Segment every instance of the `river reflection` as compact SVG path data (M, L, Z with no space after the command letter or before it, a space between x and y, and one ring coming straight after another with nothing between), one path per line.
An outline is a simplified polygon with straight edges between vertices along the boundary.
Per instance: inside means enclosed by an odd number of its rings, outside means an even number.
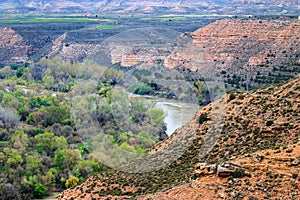
M199 109L199 106L196 104L185 103L180 101L170 100L149 96L134 95L130 94L131 98L138 98L139 100L150 101L154 103L154 107L163 109L164 111L167 115L164 120L164 121L167 125L167 129L166 133L167 133L169 137L176 129L181 127L191 120Z

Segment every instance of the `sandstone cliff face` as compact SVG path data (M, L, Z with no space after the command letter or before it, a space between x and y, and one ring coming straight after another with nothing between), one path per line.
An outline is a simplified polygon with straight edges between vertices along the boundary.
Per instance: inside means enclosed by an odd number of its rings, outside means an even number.
M0 62L4 61L8 63L13 62L24 62L28 60L28 55L31 51L31 47L25 43L25 42L22 37L18 34L12 29L8 28L0 28L0 58L1 58Z
M139 48L124 46L117 46L111 50L111 54L112 64L119 63L124 67L130 67L141 64L144 64L144 66L148 66L150 68L156 65L154 64L159 61L163 61L166 56L168 55L169 51L167 48L163 48L143 47L137 47Z
M109 50L112 64L119 63L124 67L129 67L141 64L147 64L151 67L158 62L163 62L165 67L171 68L180 67L188 68L194 71L202 68L211 67L222 70L231 70L236 73L242 73L246 70L250 69L255 72L258 70L267 71L269 70L260 68L267 63L270 70L275 66L285 65L292 62L295 64L299 63L300 53L300 42L299 38L300 28L300 24L296 21L276 21L252 19L223 19L210 24L190 34L192 41L179 48L169 47L155 47L155 45L144 47L141 45L137 46L119 45ZM64 48L65 53L68 54L67 48ZM77 55L80 51L72 55Z
M235 67L240 69L244 66L256 66L260 64L265 63L269 56L273 60L278 64L282 63L286 59L281 55L283 51L281 51L277 48L286 49L285 53L296 54L300 52L299 39L300 27L298 23L279 22L273 21L251 20L221 20L210 24L192 33L193 42L186 48L172 54L169 58L165 60L166 67L172 68L183 65L193 70L200 68L211 66L226 69ZM270 56L270 52L274 52L274 56Z

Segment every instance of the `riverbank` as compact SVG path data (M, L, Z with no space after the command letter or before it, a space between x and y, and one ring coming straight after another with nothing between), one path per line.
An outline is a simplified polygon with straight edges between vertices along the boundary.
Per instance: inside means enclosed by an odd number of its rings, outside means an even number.
M159 108L163 110L166 114L164 121L167 125L167 129L166 132L168 136L171 136L172 134L176 129L181 127L190 121L194 116L199 109L200 107L199 105L195 104L188 103L176 100L170 100L153 96L146 96L129 93L129 97L132 98L137 98L140 100L145 101L149 101L153 102L154 106L154 108Z

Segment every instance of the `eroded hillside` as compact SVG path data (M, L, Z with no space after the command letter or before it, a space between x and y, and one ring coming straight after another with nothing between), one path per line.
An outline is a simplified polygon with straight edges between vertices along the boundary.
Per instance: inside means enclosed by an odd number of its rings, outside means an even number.
M166 191L156 193L137 198L141 200L158 199L162 200L173 199L193 200L210 199L251 199L255 200L260 199L274 199L278 198L287 199L299 199L300 195L298 190L300 182L299 177L300 169L299 171L300 142L291 145L278 147L274 149L265 150L239 157L231 160L231 163L235 163L237 164L246 170L247 176L243 177L244 178L220 177L215 174L206 174L199 177L189 183L178 186Z
M92 177L82 184L72 189L68 189L59 195L56 199L104 199L108 198L127 199L133 197L137 197L169 188L174 188L143 199L163 199L207 199L242 198L247 196L252 199L281 197L285 199L299 198L299 167L299 131L300 79L298 78L284 84L270 87L251 93L233 93L205 107L199 111L193 120L182 128L177 130L170 138L156 146L150 153L161 152L170 147L175 148L192 140L185 152L175 161L168 166L155 171L138 174L126 173L113 170ZM223 178L217 177L214 173L195 178L194 166L198 163L217 163L229 161L241 165L245 170L245 175L237 174ZM215 120L222 109L220 102L226 102L226 111L225 120L222 127L220 121L216 122ZM153 163L158 164L169 159L168 155L163 154L163 156L153 158ZM126 166L132 168L138 167L139 161ZM177 140L182 142L175 146L171 145ZM207 147L209 151L203 154ZM214 141L208 144L207 141Z
M173 52L165 61L165 66L172 68L179 66L184 66L193 70L209 67L217 67L227 83L228 87L234 87L246 89L246 83L253 87L258 87L287 80L300 72L300 40L299 36L300 30L300 25L298 21L289 22L285 21L249 19L229 19L227 20L220 20L210 24L192 33L193 41L188 47L178 51Z
M17 33L17 32L10 28L0 28L0 62L24 62L28 60L28 53L29 55L32 49L30 45L27 45L22 36Z
M212 23L189 34L187 33L183 34L178 37L176 42L165 45L158 46L157 42L165 37L164 33L159 34L155 33L157 38L152 38L154 30L148 35L142 36L150 40L149 44L136 44L140 38L139 35L132 37L132 44L125 43L119 43L115 48L107 49L108 56L113 64L119 63L122 67L142 66L145 68L154 66L161 62L166 68L186 68L201 73L202 68L209 68L216 69L216 73L220 74L223 78L227 88L235 88L244 90L256 88L286 81L296 76L300 71L300 25L299 20L293 20L286 18L276 20L270 19L246 18L248 19L223 19ZM66 56L70 53L66 51L61 53L62 56ZM66 46L65 50L75 50ZM125 35L123 40L127 41L127 36ZM121 36L118 40L122 41ZM81 52L79 48L77 53ZM99 55L104 52L98 52Z

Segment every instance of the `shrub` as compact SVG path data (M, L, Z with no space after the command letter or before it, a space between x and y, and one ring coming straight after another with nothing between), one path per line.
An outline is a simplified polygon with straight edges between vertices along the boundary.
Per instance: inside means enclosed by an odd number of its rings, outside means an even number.
M296 179L298 176L298 174L293 173L292 176L293 179Z
M45 186L42 184L38 183L34 185L36 186L35 187L33 192L33 196L36 198L43 198L46 194L47 191Z
M273 120L269 120L266 122L266 126L270 126L274 124Z
M152 88L148 85L143 83L138 83L140 84L137 84L133 91L135 94L143 95L148 94L150 93L151 89Z
M238 170L234 172L233 172L231 176L234 178L243 178L245 175L245 171L243 170Z
M79 181L79 179L77 177L73 176L72 176L66 181L65 186L68 188L72 188L78 185Z
M203 113L199 116L198 120L199 124L203 124L204 122L208 120L207 114L206 113Z
M230 101L234 99L235 99L235 94L234 93L230 93L229 98Z

